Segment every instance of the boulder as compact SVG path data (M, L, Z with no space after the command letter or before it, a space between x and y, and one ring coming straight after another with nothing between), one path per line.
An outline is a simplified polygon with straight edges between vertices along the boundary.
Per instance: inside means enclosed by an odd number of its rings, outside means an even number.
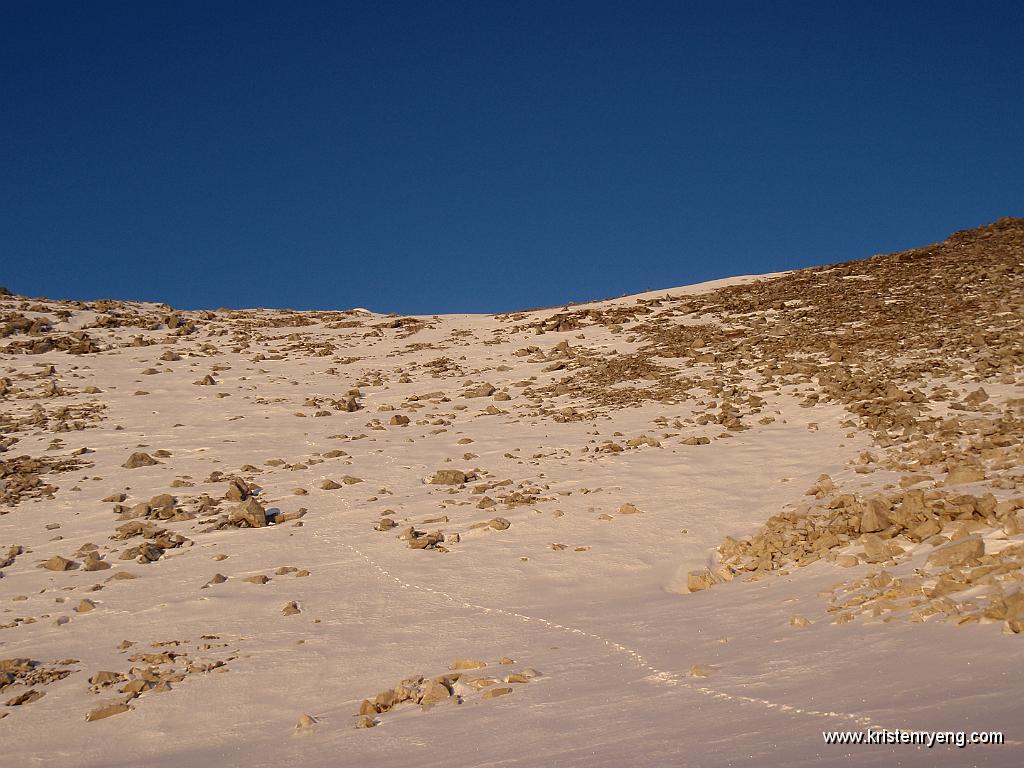
M430 481L431 484L456 485L467 483L468 477L466 473L458 470L446 469L435 471Z
M156 465L161 463L145 452L136 452L131 454L126 462L121 466L130 469L139 467Z
M265 508L254 498L250 497L241 504L231 510L228 519L229 523L237 525L244 523L253 528L264 527L267 525L267 517Z
M971 564L977 562L985 554L985 545L980 536L975 535L958 540L937 548L931 552L927 559L927 564L931 566L957 566Z
M985 479L985 473L981 468L963 465L950 468L945 479L945 485L950 486L971 483L981 481Z

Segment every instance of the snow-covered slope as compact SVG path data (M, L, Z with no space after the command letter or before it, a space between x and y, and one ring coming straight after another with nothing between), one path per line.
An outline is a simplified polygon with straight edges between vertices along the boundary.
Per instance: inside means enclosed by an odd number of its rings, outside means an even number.
M1022 471L1022 222L1007 219L927 249L830 268L735 280L565 308L497 316L385 317L367 312L177 311L158 305L1 298L0 463L0 660L0 764L303 766L943 765L1018 765L1022 752ZM827 746L821 731L872 729L1005 732L1001 747Z

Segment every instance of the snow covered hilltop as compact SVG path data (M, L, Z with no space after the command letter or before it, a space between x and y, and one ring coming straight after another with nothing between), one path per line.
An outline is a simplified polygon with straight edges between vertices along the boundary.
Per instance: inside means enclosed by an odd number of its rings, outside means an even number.
M385 316L364 311L176 311L162 304L0 298L0 763L25 766L74 754L77 766L300 765L522 766L936 764L1018 765L1024 740L1020 687L1024 636L1024 219L1003 219L924 248L847 263L552 309L499 315ZM1005 733L1003 746L827 745L821 732L872 728Z

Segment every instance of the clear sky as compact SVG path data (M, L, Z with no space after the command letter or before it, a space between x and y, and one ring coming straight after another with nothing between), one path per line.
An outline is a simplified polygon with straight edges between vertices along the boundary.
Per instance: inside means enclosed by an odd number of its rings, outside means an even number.
M31 296L160 300L179 307L367 308L406 313L505 310L617 295L716 278L846 260L923 244L1006 215L1024 215L1024 3L1018 2L428 2L143 2L0 0L0 285Z

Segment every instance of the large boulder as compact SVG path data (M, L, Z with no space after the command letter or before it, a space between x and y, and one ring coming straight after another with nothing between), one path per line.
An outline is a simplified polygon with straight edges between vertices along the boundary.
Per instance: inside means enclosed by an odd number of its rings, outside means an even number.
M231 510L229 514L229 523L237 525L244 523L251 527L265 527L267 524L267 516L265 508L254 498L250 497L242 503Z

